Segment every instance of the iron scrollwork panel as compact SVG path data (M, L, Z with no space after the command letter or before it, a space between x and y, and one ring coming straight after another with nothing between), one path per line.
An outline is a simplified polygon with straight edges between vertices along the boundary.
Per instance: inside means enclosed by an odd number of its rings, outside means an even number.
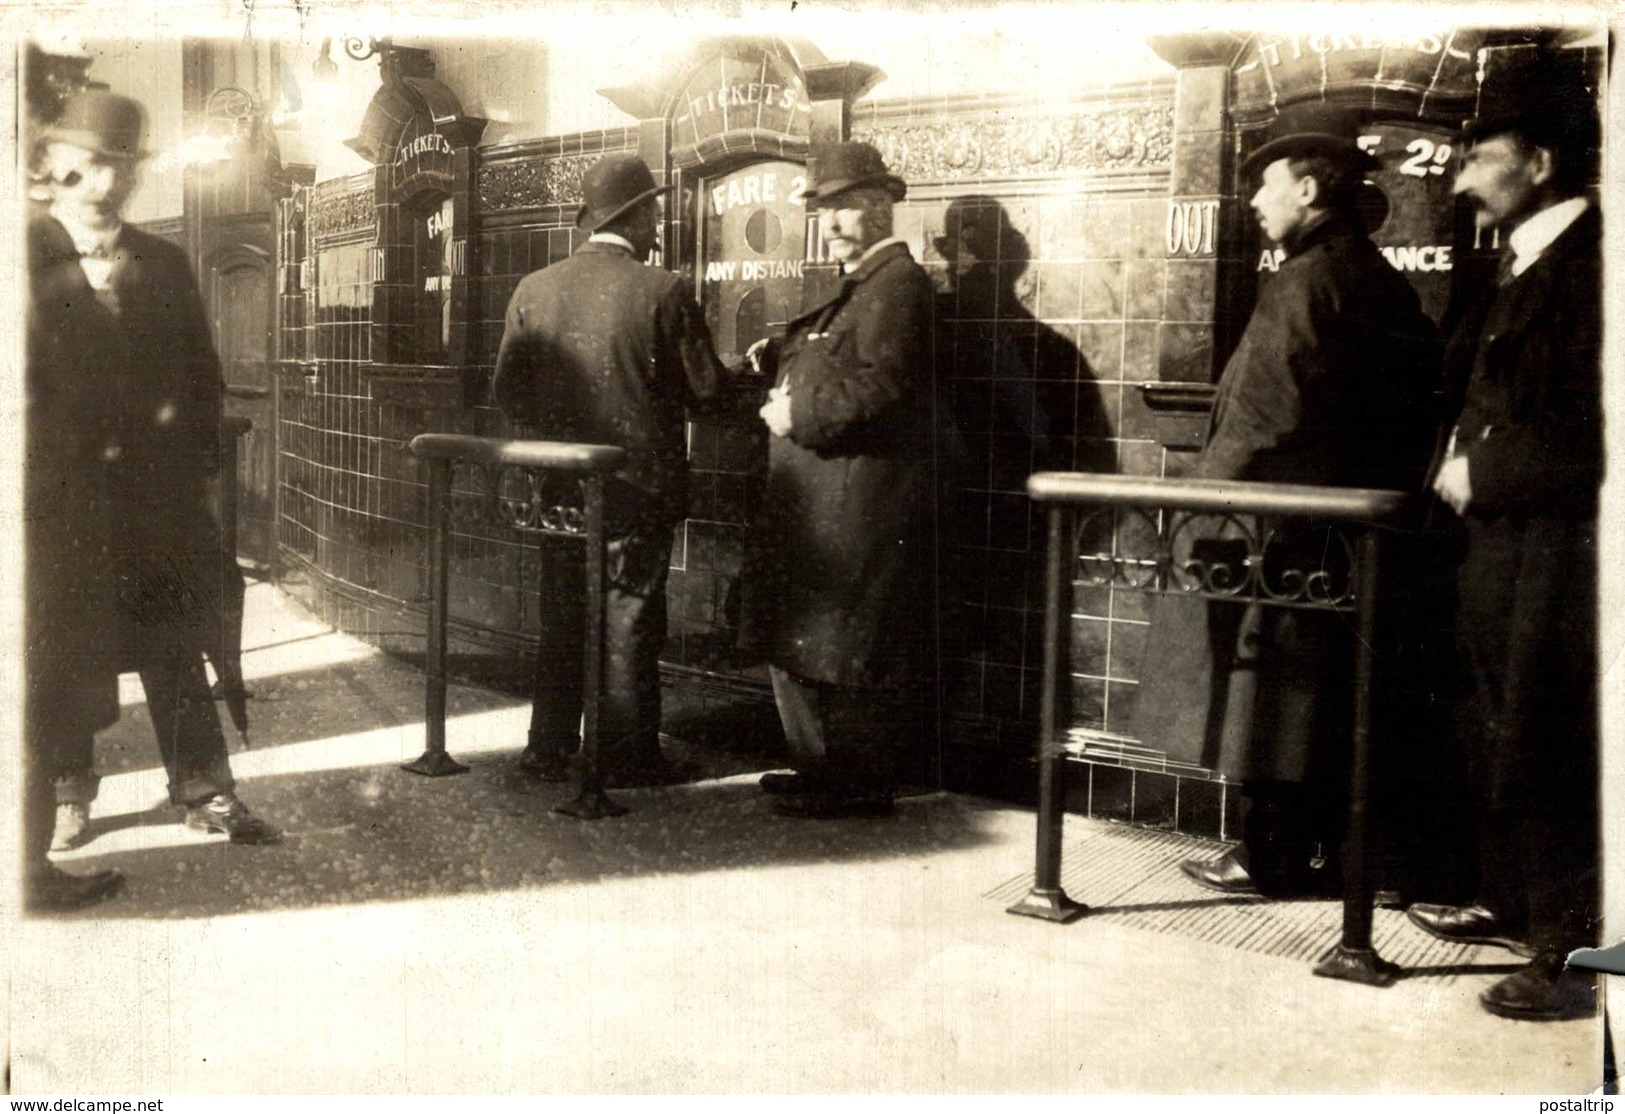
M482 476L482 484L489 516L494 525L527 534L561 537L584 537L586 532L584 497L579 479L543 470L497 465L475 465Z
M1322 610L1348 610L1354 606L1354 543L1346 528L1247 514L1180 511L1144 506L1097 507L1079 513L1074 527L1075 581L1091 586L1139 591L1184 593L1207 598Z

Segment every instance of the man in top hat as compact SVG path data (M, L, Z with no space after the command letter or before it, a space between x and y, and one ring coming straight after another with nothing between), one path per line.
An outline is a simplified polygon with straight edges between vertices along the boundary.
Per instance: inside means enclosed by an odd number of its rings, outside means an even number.
M672 188L657 186L647 165L635 155L610 155L588 169L576 227L591 235L571 256L523 278L509 303L493 381L495 401L505 413L547 439L616 445L627 449L627 464L606 483L607 569L603 703L600 712L601 768L608 786L670 784L684 775L659 749L660 698L658 664L666 633L666 583L675 526L686 516L688 490L684 411L720 405L730 384L697 305L680 275L645 264L657 241L661 196ZM578 744L582 702L582 594L579 559L552 563L544 580L544 628L532 724L521 766L544 777L563 778L562 757Z
M49 208L30 221L27 389L27 728L30 753L49 759L52 775L85 775L92 767L93 731L117 719L117 673L132 668L140 673L172 796L193 830L224 834L239 844L276 842L281 833L252 814L237 796L221 726L204 670L203 653L216 644L223 588L220 529L208 504L208 485L219 469L221 376L201 300L185 256L177 247L125 224L120 213L138 182L146 115L138 101L96 89L76 95L44 134ZM49 821L31 817L27 831L31 862L41 832L49 839Z
M764 776L763 785L786 815L817 818L889 813L903 747L920 726L920 682L929 659L932 565L927 547L931 474L931 282L893 231L892 208L907 189L867 143L839 143L813 151L806 199L818 209L821 241L844 272L836 289L789 321L785 339L752 350L775 384L761 413L770 431L769 474L756 546L745 581L743 642L765 656L797 772Z
M1334 106L1312 101L1283 109L1265 142L1242 166L1261 181L1250 203L1262 229L1286 254L1278 272L1261 286L1253 314L1219 381L1208 440L1187 473L1196 478L1421 490L1435 430L1439 337L1410 286L1383 258L1361 225L1356 206L1365 175L1379 166L1358 144L1358 118ZM1217 861L1190 860L1181 867L1194 881L1217 892L1280 895L1337 890L1337 853L1346 806L1353 661L1349 624L1340 616L1168 595L1156 600L1137 709L1137 732L1146 742L1243 782L1243 843ZM1323 531L1282 525L1265 557L1267 574L1277 565L1313 573L1342 551ZM1217 539L1198 557L1226 563L1245 557L1245 544ZM1324 566L1335 578L1348 570Z
M1532 958L1528 966L1487 989L1480 998L1488 1011L1510 1018L1551 1019L1592 1012L1589 980L1562 973L1569 949L1596 944L1598 833L1597 649L1596 644L1597 502L1603 467L1601 384L1601 217L1587 191L1597 171L1600 135L1595 96L1554 58L1536 58L1532 72L1520 72L1509 108L1488 110L1461 133L1463 156L1453 190L1473 202L1478 227L1499 229L1504 252L1500 274L1460 318L1446 350L1446 404L1454 421L1432 488L1463 522L1467 547L1457 575L1457 632L1466 670L1468 715L1463 737L1477 809L1479 901L1464 907L1415 905L1408 914L1424 931L1449 940L1502 945Z

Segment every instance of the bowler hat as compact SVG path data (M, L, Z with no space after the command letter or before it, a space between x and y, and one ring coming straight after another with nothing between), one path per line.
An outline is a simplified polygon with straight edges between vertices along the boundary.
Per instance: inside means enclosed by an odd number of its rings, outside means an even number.
M902 200L906 194L906 183L888 170L879 151L870 144L858 142L841 142L814 148L809 158L810 182L803 195L809 201L832 197L856 188L873 185L882 185L895 202Z
M589 232L595 231L647 199L669 191L675 187L657 185L647 164L636 155L618 154L603 157L586 171L583 177L583 202L576 216L576 227Z
M1360 122L1358 114L1349 109L1319 101L1305 101L1282 108L1268 129L1266 142L1243 162L1241 169L1244 174L1249 174L1283 158L1325 157L1348 160L1361 170L1369 172L1380 170L1380 161L1359 146Z
M132 159L145 158L149 153L143 146L146 112L139 101L101 89L90 89L78 93L67 101L59 118L45 129L46 140L70 144L103 156Z
M1478 116L1464 123L1459 142L1465 147L1500 134L1515 132L1531 145L1546 148L1581 164L1596 156L1601 142L1597 97L1588 90L1576 68L1544 52L1531 58L1515 62L1486 82L1485 95Z

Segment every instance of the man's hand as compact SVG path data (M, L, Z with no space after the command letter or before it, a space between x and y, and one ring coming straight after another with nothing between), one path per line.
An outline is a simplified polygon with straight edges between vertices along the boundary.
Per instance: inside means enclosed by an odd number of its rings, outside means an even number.
M788 436L791 428L791 406L788 388L776 387L769 390L768 400L759 410L759 414L763 418L772 434L782 437Z
M1453 457L1445 461L1433 483L1433 491L1459 515L1463 515L1470 504L1472 496L1468 459L1465 455Z

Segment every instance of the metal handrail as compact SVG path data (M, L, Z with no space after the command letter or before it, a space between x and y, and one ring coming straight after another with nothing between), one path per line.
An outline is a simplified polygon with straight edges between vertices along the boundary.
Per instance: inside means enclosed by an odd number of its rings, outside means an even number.
M604 473L616 471L625 465L626 449L614 446L533 440L496 439L470 435L427 433L414 437L409 447L413 455L424 460L450 460L487 466L498 465L572 473Z
M579 537L585 540L586 606L581 764L578 796L557 810L586 820L622 814L628 810L610 799L604 791L598 752L598 720L603 668L606 543L604 524L604 477L624 465L627 451L615 446L490 438L455 434L429 433L416 436L408 447L427 469L430 580L426 662L426 751L403 769L431 777L465 772L469 768L452 760L446 750L446 663L449 611L449 571L452 473L459 464L482 467L507 466L534 472L551 472L578 477L584 498L581 528L543 531Z
M1157 512L1187 512L1219 517L1254 516L1339 522L1356 535L1351 578L1354 596L1320 601L1315 606L1356 612L1356 637L1349 821L1346 838L1349 854L1344 866L1344 914L1341 940L1315 967L1315 974L1385 986L1397 979L1398 967L1378 957L1371 942L1375 889L1369 839L1372 709L1378 575L1382 533L1405 515L1413 500L1403 492L1199 479L1140 477L1107 474L1045 472L1029 477L1028 494L1048 515L1042 711L1039 746L1039 804L1034 886L1009 912L1064 923L1086 915L1088 907L1068 896L1060 881L1070 657L1070 627L1078 516L1084 511L1124 507ZM1145 591L1171 591L1164 560L1157 561L1165 575L1123 587ZM1243 599L1261 606L1293 606L1264 592Z
M1067 505L1119 506L1152 505L1161 509L1223 514L1228 513L1317 518L1332 521L1389 522L1398 518L1409 505L1409 497L1402 492L1373 489L1277 484L1242 481L1146 477L1076 472L1039 472L1028 477L1027 492L1034 502Z

